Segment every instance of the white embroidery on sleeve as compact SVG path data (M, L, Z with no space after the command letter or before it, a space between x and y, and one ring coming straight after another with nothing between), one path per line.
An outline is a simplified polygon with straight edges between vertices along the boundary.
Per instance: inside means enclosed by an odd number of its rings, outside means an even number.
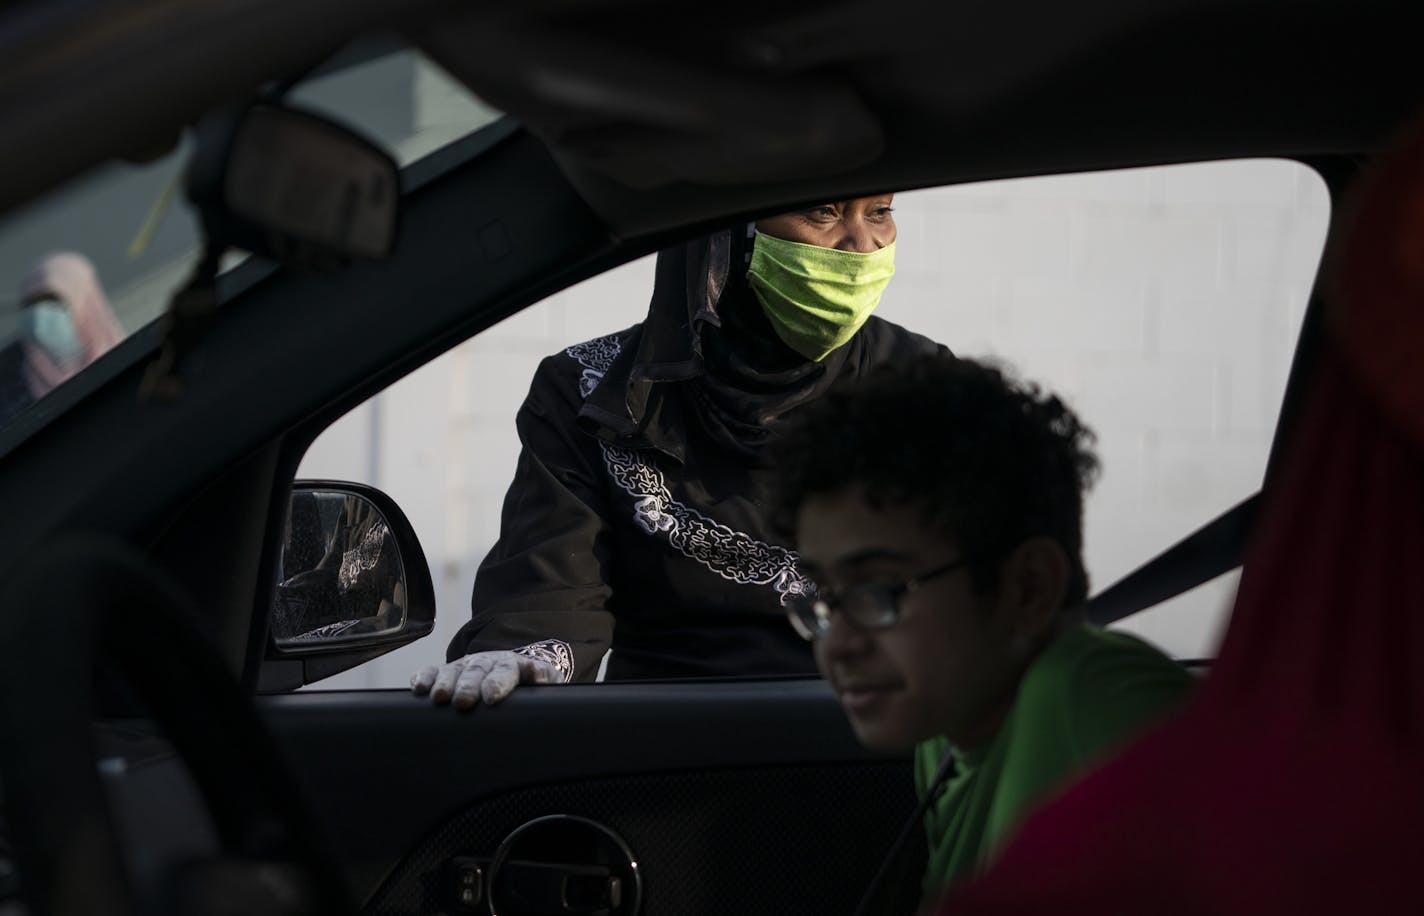
M574 667L573 650L569 643L558 639L547 639L512 650L517 654L551 664L560 670L563 676L563 682L567 683L572 679Z

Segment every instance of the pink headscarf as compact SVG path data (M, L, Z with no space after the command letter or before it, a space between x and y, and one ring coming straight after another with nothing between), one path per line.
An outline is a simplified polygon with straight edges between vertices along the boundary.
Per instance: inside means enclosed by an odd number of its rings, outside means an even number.
M117 344L126 337L99 283L94 267L85 256L74 253L57 253L45 257L37 263L22 288L22 303L53 297L66 306L83 348L79 361L75 365L63 366L41 347L22 337L24 379L31 393L37 400L52 391Z

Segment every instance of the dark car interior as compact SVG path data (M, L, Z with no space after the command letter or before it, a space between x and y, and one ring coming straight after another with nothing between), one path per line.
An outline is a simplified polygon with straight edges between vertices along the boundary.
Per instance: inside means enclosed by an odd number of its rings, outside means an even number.
M534 3L497 11L443 4L18 4L0 13L0 42L12 51L0 84L5 161L0 207L15 209L101 161L163 148L185 124L399 32L509 116L402 169L399 232L389 257L324 271L257 257L216 278L214 308L181 344L181 394L165 401L144 395L150 363L172 343L172 321L142 328L107 358L0 433L0 544L7 612L0 615L1 909L19 899L35 914L154 912L493 913L491 871L500 875L501 913L851 913L915 804L908 761L863 751L823 683L796 679L526 688L497 710L461 716L394 691L281 691L322 674L277 666L269 619L292 483L308 445L353 406L462 341L568 285L723 223L827 197L997 178L1248 156L1295 157L1323 175L1335 205L1327 252L1349 207L1352 182L1423 102L1413 45L1418 15L1391 3L1111 3L1011 6L740 4L673 15L644 3ZM1094 597L1088 615L1107 624L1241 565L1260 500L1252 497ZM1324 333L1324 289L1308 307L1275 440L1273 470ZM885 911L911 912L920 891L913 874L896 882ZM406 573L430 576L416 545Z

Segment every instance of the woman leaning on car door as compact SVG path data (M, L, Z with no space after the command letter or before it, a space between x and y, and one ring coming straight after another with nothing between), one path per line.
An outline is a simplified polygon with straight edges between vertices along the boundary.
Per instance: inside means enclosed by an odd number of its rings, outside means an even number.
M877 365L945 348L872 314L892 274L896 234L890 194L821 204L712 234L660 253L648 317L633 327L570 347L543 360L515 420L523 449L503 507L500 538L478 569L471 620L455 635L443 666L430 665L412 676L413 692L461 707L500 700L521 683L816 672L808 647L785 622L784 603L811 587L772 525L767 443L779 419Z

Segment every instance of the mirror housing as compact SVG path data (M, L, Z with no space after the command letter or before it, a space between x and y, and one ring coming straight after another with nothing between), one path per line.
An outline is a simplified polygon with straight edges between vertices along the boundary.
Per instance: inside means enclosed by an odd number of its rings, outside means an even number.
M200 212L210 240L282 262L321 267L338 267L353 261L379 261L388 258L395 248L400 207L400 181L397 163L375 143L325 117L284 105L261 101L240 110L214 113L198 124L195 151L188 170L187 195Z
M428 564L409 521L390 497L373 487L347 482L306 480L293 483L284 532L281 558L269 612L268 649L259 677L259 693L286 692L348 669L426 636L434 629L435 596Z

